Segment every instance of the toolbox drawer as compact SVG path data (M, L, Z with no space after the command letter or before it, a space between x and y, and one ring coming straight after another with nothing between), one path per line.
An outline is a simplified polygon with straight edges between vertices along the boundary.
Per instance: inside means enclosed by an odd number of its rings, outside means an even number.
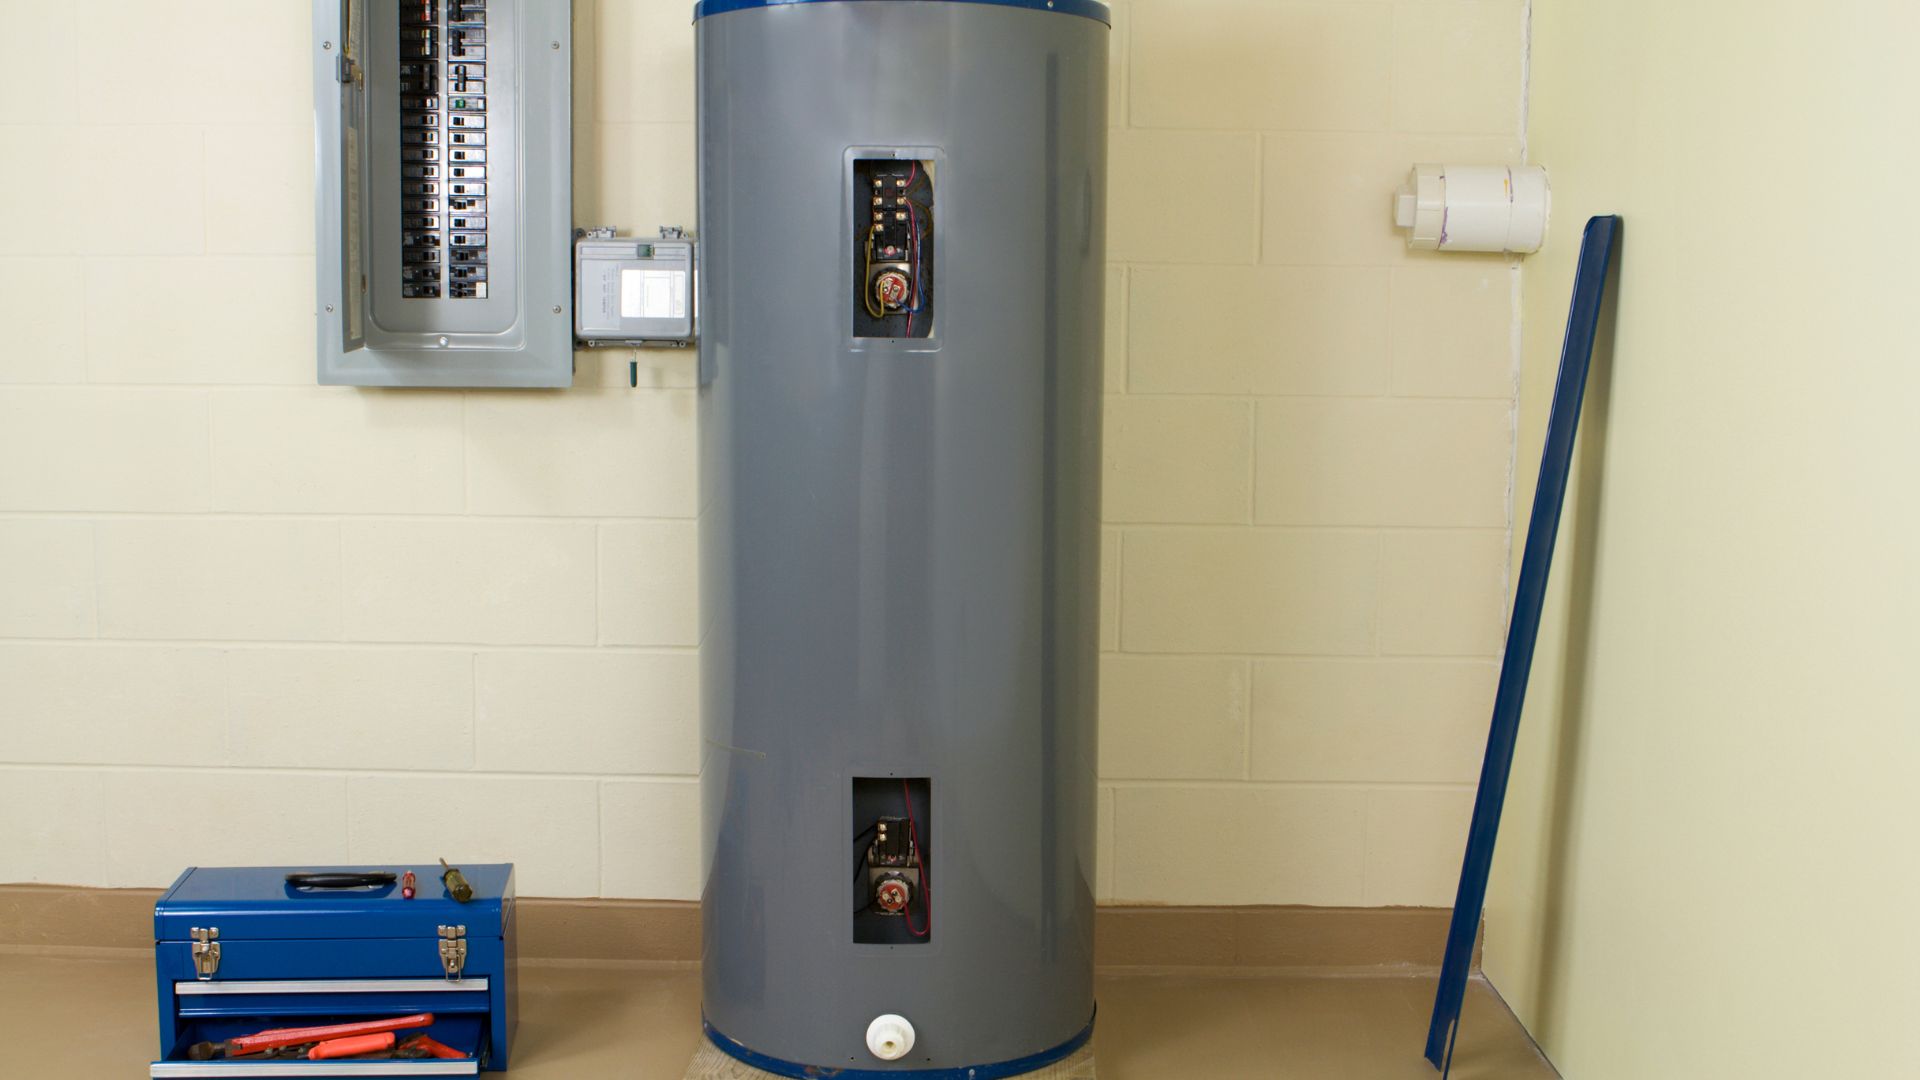
M367 1060L310 1061L301 1059L244 1058L198 1061L189 1059L188 1051L195 1043L214 1042L271 1028L347 1022L394 1014L389 1008L373 1010L291 1015L271 1011L251 1016L226 1015L192 1019L180 1025L181 1036L165 1058L151 1063L149 1078L217 1077L346 1077L367 1078L435 1076L477 1076L487 1061L486 1018L483 1014L437 1015L431 1026L397 1033L403 1037L420 1031L451 1047L471 1051L467 1059Z
M286 1018L301 1018L303 1025L315 1022L310 1018L329 1016L344 1012L401 1016L427 1012L440 1016L468 1013L486 1014L491 983L487 977L454 981L442 979L326 980L269 980L221 982L176 982L174 990L177 999L176 1016L192 1018L269 1015Z
M243 1078L291 1077L351 1077L366 1080L395 1080L399 1078L429 1076L478 1076L479 1066L474 1062L435 1060L409 1061L349 1061L331 1062L282 1061L276 1062L154 1062L149 1075L151 1079L236 1077Z

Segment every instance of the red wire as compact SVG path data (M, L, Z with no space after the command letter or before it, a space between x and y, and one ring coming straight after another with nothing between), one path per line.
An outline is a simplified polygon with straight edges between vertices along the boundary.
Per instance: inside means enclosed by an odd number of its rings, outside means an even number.
M920 304L920 236L917 218L917 205L908 199L910 232L909 238L910 250L910 263L912 267L911 294L907 313L906 336L912 338L913 317Z
M921 848L917 833L917 826L913 811L911 790L908 782L903 778L902 783L909 822L910 836L914 848L917 868L921 874L920 883L923 911L926 907L925 898L930 890L930 876L925 866ZM904 912L909 931L916 937L927 937L930 927L916 929L913 925L910 906Z
M906 202L909 212L908 258L912 268L911 290L907 306L905 336L912 338L915 309L919 306L920 285L919 280L919 233L916 204L902 191L901 201ZM918 160L914 159L911 164L906 191L910 191L916 182L918 174Z

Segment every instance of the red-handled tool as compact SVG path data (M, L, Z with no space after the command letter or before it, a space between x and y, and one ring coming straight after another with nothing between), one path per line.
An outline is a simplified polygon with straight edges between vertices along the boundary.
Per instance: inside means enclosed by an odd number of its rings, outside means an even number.
M311 1060L325 1060L346 1058L392 1050L396 1038L392 1031L373 1034L327 1040L318 1043L305 1055Z
M451 1047L423 1034L410 1037L400 1044L397 1054L405 1054L410 1056L415 1053L442 1060L465 1060L471 1056L466 1053Z
M416 878L413 871L409 870L404 873L401 884L401 891L403 899L410 900L416 896Z
M189 1048L188 1059L197 1061L259 1053L283 1047L365 1035L429 1027L434 1021L433 1014L427 1013L389 1019L312 1027L275 1029L218 1042L201 1042Z

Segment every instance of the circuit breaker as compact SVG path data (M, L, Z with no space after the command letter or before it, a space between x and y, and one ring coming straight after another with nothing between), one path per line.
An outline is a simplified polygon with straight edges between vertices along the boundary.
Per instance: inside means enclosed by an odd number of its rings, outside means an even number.
M566 386L572 374L570 6L545 0L315 0L314 72L317 120L318 368L321 383L374 386Z

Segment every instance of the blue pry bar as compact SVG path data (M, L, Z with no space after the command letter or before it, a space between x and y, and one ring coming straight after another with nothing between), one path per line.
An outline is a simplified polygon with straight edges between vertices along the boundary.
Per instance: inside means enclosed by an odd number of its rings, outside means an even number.
M1622 219L1609 215L1590 218L1583 236L1568 323L1493 712L1483 767L1425 1049L1425 1058L1436 1068L1448 1071L1469 975L1473 948L1483 908L1565 496L1582 404Z

